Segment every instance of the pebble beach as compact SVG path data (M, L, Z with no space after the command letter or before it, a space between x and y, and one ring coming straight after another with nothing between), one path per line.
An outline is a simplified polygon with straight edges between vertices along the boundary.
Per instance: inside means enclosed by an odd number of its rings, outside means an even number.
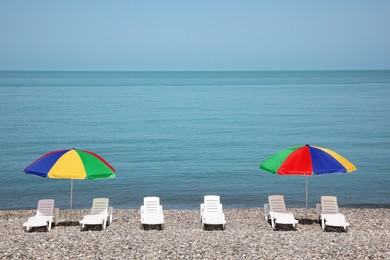
M23 230L22 225L29 217L35 215L35 210L0 210L1 239L0 248L0 259L390 259L390 209L341 209L350 225L348 232L336 228L323 231L320 224L315 221L315 209L310 209L306 220L304 209L290 209L300 222L295 230L285 226L279 226L277 230L273 231L270 224L265 221L263 209L224 209L227 223L225 231L210 227L206 230L202 230L198 210L164 210L165 222L164 230L160 231L155 226L146 231L141 228L139 210L131 209L114 210L113 221L104 231L93 227L81 232L78 222L89 210L60 210L59 222L49 233L43 228L35 228L30 233Z

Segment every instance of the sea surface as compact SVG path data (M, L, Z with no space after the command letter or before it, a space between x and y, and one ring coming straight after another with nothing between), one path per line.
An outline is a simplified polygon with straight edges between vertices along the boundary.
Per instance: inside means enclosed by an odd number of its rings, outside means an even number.
M289 147L309 144L329 148L339 153L355 164L358 170L349 174L338 174L309 177L309 207L313 208L323 194L337 196L340 207L390 207L390 71L278 71L272 72L0 72L0 209L35 209L39 198L54 198L61 209L69 208L70 180L48 179L24 174L23 169L37 158L52 150L75 148L93 151L107 160L117 171L117 178L104 180L74 180L73 208L90 208L93 197L109 197L113 208L139 208L145 196L159 196L164 209L198 209L204 195L219 194L225 208L261 208L270 194L284 194L287 207L305 207L306 178L301 176L280 176L267 173L259 169L259 164L273 154Z

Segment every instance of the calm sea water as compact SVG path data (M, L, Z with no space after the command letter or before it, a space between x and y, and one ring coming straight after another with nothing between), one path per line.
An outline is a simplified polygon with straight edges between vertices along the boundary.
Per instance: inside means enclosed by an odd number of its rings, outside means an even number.
M38 198L54 198L60 208L69 208L70 180L46 179L21 173L23 168L45 153L54 150L72 147L94 151L103 157L117 169L117 178L109 180L75 180L73 208L89 208L94 197L108 197L115 208L139 208L144 196L155 195L160 197L164 208L197 209L205 194L219 194L225 207L262 207L269 194L284 194L289 207L305 207L305 178L298 176L287 177L269 174L258 169L259 163L274 153L292 146L308 144L331 148L357 165L358 171L348 174L309 177L309 206L314 207L321 195L336 195L342 207L390 207L390 71L312 71L308 72L0 72L0 209L35 208Z

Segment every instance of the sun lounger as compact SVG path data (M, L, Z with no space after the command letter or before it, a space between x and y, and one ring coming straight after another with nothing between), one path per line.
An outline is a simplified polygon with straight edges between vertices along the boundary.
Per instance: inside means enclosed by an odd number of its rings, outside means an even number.
M201 216L202 228L205 229L205 225L222 225L223 230L224 229L226 228L226 224L225 215L223 212L223 208L221 203L220 202L220 197L218 196L212 195L208 195L204 197L204 203L202 203L200 207L201 209Z
M45 226L47 227L47 231L51 231L52 224L56 225L58 220L59 209L58 208L54 208L55 203L55 199L43 199L38 201L38 205L36 215L32 217L29 218L27 222L23 224L23 227L25 227L25 230L28 231L33 227L38 227Z
M109 199L107 198L96 198L93 200L93 204L91 209L90 214L87 215L79 222L81 226L81 230L83 230L84 229L86 225L102 225L102 229L105 230L108 221L109 225L112 221L112 216L113 208L108 206L109 204Z
M347 227L350 225L346 220L344 215L339 212L339 208L337 202L337 197L333 196L321 196L321 204L317 204L316 206L317 216L318 221L321 221L321 225L323 230L326 230L326 226L341 227L343 227L345 231L347 231Z
M264 204L265 217L266 221L271 220L271 225L274 230L276 229L276 224L281 224L292 225L295 229L298 222L299 221L295 219L293 213L287 210L284 200L284 196L282 195L272 195L268 196L268 204Z
M161 205L160 206L160 201L159 197L145 197L144 200L144 205L140 207L141 220L141 224L144 225L160 225L161 229L163 229L164 225L164 220L163 209Z

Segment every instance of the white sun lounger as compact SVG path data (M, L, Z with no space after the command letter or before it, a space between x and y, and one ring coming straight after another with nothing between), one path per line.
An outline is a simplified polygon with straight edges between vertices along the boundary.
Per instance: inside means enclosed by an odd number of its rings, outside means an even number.
M272 195L268 196L268 204L264 204L265 217L266 221L271 220L271 225L274 230L276 229L276 224L283 224L292 225L295 229L298 222L299 221L295 219L293 213L287 210L284 200L284 196L282 195Z
M141 220L141 224L144 225L161 225L161 229L163 229L164 225L164 220L163 209L161 205L160 206L160 201L159 197L145 197L144 200L144 205L140 207Z
M52 224L56 225L58 220L59 209L58 208L54 208L55 203L55 199L43 199L38 201L38 205L36 215L32 217L29 218L28 221L23 224L23 227L25 227L25 230L28 231L33 227L37 227L46 226L48 231L52 230L51 229Z
M339 212L339 208L337 202L337 197L333 196L321 196L321 204L317 204L316 207L317 213L317 217L318 221L321 221L321 225L323 230L325 230L327 225L328 226L339 227L343 227L345 231L347 231L347 227L350 225L346 220L344 215Z
M79 222L81 226L81 231L87 225L102 225L102 229L104 230L107 226L107 222L110 223L112 222L112 216L113 208L108 206L109 204L109 199L107 198L96 198L93 200L93 204L91 209L90 214L84 216L84 218Z
M205 225L222 225L223 230L224 229L226 228L226 224L225 215L223 212L223 207L221 203L220 202L220 198L219 196L211 195L206 195L208 196L204 196L204 203L202 203L200 207L201 209L201 216L202 228L205 229Z

